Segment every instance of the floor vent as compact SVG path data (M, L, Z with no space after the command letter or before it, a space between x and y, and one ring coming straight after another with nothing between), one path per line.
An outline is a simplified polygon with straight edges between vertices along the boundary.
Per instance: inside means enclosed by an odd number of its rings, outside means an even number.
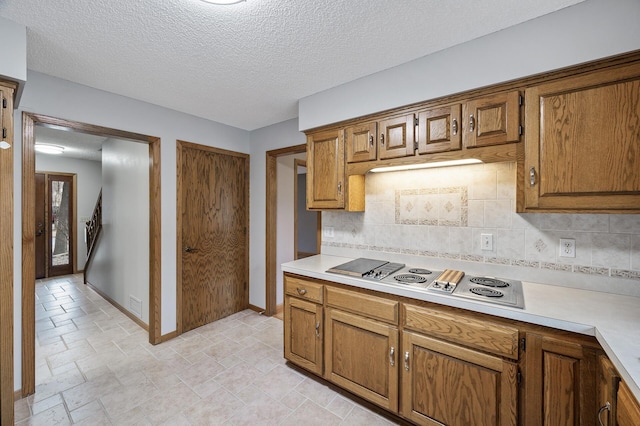
M135 315L140 318L142 318L141 309L142 311L142 304L141 300L131 295L130 296L130 300L129 307L131 312Z

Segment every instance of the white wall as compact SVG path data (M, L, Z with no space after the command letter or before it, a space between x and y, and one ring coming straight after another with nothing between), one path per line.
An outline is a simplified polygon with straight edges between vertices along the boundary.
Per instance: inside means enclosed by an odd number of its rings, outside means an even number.
M282 156L277 158L277 214L276 222L277 230L276 241L277 285L276 300L277 304L283 303L283 277L280 265L295 259L294 246L294 212L295 208L294 189L294 179L296 176L294 172L294 165L295 159L306 160L306 153Z
M265 308L266 304L265 279L266 272L265 259L266 236L265 232L266 226L266 151L298 145L307 143L305 135L297 130L298 124L297 118L283 122L252 131L251 136L251 143L250 212L251 239L250 244L250 303L255 306Z
M174 111L170 109L131 99L35 72L29 71L21 105L14 113L15 127L15 141L22 141L22 112L25 111L154 136L161 138L161 291L161 333L165 334L176 330L176 139L188 141L249 154L249 132L229 126ZM21 144L16 142L14 152L14 333L15 386L19 388L21 381L21 297L22 292L21 257L21 172ZM252 225L252 234L260 230ZM264 188L264 172L260 180Z
M149 148L146 144L108 138L103 144L102 157L102 230L91 266L87 272L87 280L121 306L148 324L149 317ZM141 310L137 313L131 309L130 295L141 301Z
M41 172L54 172L75 173L77 176L76 195L77 215L76 219L77 229L75 266L77 270L83 270L87 257L87 248L84 236L85 223L84 218L91 218L102 184L101 177L101 163L96 161L83 160L74 158L68 158L51 155L36 154L36 171ZM36 135L38 130L36 127Z
M0 39L2 42L2 58L0 61L0 77L20 83L16 94L16 108L19 104L27 75L26 27L25 26L0 17Z
M299 101L299 130L308 129L335 122L464 91L634 50L640 49L640 0L588 0L581 3L468 42L309 96Z

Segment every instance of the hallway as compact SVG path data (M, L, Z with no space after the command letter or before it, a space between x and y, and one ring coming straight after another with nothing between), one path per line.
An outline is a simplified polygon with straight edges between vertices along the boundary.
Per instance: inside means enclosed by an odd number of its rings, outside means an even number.
M16 425L58 425L75 424L98 425L299 425L388 425L392 423L313 380L286 366L282 354L282 321L247 310L191 331L157 346L150 345L145 331L82 282L82 274L36 281L36 394L15 402Z

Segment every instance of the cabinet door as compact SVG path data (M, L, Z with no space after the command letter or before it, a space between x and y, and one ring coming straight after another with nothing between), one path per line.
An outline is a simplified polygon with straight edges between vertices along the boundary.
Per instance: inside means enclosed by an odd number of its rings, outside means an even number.
M601 407L598 413L599 426L616 426L616 408L617 392L620 378L611 361L602 354L599 358L598 374L599 378L598 387L598 406Z
M626 383L622 381L618 390L617 403L617 413L616 417L618 426L635 426L640 425L640 405L631 392Z
M376 160L377 156L376 131L378 125L374 122L358 126L352 126L345 129L345 142L347 149L347 162L350 163Z
M457 150L461 149L461 104L455 104L455 105L423 111L418 114L418 150L420 154L432 153Z
M512 92L500 93L483 98L469 101L464 105L463 118L465 122L463 128L463 138L465 147L469 148L503 144L520 141L520 94L517 90Z
M333 130L314 134L307 136L307 207L311 209L337 209L345 207L344 188L345 169L344 160L344 139L342 130Z
M584 76L573 77L527 89L525 93L526 99L525 174L525 207L576 210L586 209L609 210L639 209L640 203L640 65L632 65L616 69L597 72Z
M385 159L410 156L414 154L415 129L414 117L413 113L408 115L396 117L385 120L379 122L380 159Z
M402 356L400 361L402 370L402 399L401 414L415 423L427 425L439 424L454 425L517 425L517 365L494 356L488 355L412 332L402 332Z
M397 412L398 404L398 370L396 365L398 353L398 331L395 327L356 315L329 308L326 314L325 378L346 389L390 411Z
M322 305L313 303L286 295L285 297L284 316L284 354L285 358L299 366L319 375L322 375L323 369Z
M584 348L579 344L552 337L530 333L526 335L525 388L523 421L525 425L579 425L596 423L598 408L596 390L596 365L597 361L595 353Z

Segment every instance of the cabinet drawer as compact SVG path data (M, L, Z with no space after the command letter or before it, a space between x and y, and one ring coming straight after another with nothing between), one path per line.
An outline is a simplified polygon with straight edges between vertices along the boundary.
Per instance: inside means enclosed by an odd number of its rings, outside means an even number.
M357 313L367 317L398 325L398 302L379 297L369 295L331 287L327 287L326 296L326 301L328 306L336 307L346 311Z
M516 360L518 359L518 347L519 333L517 328L476 319L469 316L448 313L436 310L404 304L405 328L431 335L440 339L457 343Z
M284 288L285 294L291 295L300 298L305 299L319 303L323 303L323 285L295 277L285 276L284 279Z

